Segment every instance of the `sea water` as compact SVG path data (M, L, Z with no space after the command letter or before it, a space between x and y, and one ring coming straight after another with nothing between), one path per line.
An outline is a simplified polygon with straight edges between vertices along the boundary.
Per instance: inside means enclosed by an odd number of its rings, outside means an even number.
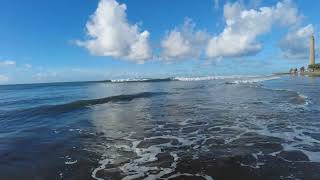
M0 179L188 179L255 179L320 179L320 78L297 76L211 76L209 77L180 77L160 79L129 79L94 82L59 83L0 86Z

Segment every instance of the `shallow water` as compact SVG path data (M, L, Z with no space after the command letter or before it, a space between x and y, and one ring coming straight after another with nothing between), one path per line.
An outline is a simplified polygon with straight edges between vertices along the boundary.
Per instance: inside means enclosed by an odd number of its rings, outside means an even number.
M121 80L106 82L66 83L0 86L0 179L158 179L255 179L320 179L320 173L320 78L289 76L244 77L240 76L219 77L179 78L140 81Z

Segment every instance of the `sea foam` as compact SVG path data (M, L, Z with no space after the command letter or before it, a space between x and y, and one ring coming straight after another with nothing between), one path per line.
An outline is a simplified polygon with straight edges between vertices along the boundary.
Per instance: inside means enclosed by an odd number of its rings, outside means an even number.
M238 75L231 75L227 76L209 76L193 77L177 77L173 78L174 80L183 81L202 81L217 80L232 79L247 78L251 78L256 77L258 76L254 76Z
M243 84L252 83L256 83L260 82L273 80L280 79L280 77L278 76L263 76L259 77L249 78L236 80L230 83L235 84Z

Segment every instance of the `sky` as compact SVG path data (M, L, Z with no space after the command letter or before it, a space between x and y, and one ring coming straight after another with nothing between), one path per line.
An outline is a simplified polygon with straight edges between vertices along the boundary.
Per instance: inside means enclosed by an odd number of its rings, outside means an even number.
M28 1L14 0L0 0L0 84L40 83L45 82L81 81L130 78L157 78L183 76L247 75L260 74L268 74L287 71L292 67L308 66L308 49L310 36L314 34L317 44L320 40L320 17L316 10L320 5L320 1L302 0L231 0L227 1L219 0L203 0L199 1L171 0L152 1L148 0L34 0ZM316 45L317 51L320 51L320 46Z

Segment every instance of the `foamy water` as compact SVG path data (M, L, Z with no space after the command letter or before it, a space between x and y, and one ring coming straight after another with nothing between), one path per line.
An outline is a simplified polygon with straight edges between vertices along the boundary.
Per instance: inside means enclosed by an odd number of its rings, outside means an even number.
M197 77L191 76L190 77L184 76L169 78L152 79L148 78L136 78L122 79L118 79L110 80L110 81L115 83L126 82L148 82L167 81L202 81L221 80L235 80L234 83L239 83L243 82L244 83L249 82L253 83L254 82L259 82L263 81L277 79L281 77L275 76L267 76L247 75L232 75L222 76L216 75L218 76L201 76Z
M173 78L174 80L183 81L202 81L219 80L236 79L242 79L251 78L260 77L258 76L241 75L230 75L228 76L210 76L194 77L177 77Z
M256 83L260 82L273 80L280 79L280 77L278 76L271 76L267 77L263 76L261 77L243 78L241 79L232 81L232 83L238 84L247 83Z

